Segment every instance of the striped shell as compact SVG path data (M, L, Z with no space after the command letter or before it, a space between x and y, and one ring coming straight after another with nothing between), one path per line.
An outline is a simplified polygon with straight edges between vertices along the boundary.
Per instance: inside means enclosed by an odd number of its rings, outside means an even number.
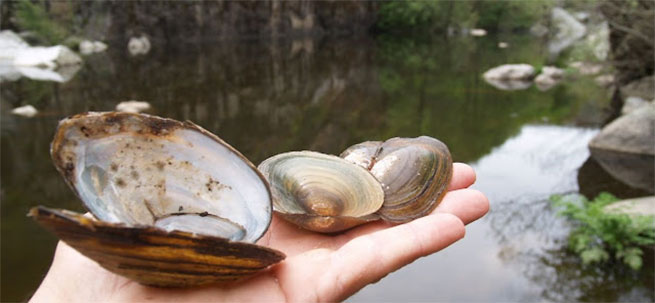
M270 183L273 197L274 210L287 220L309 230L321 232L338 232L379 218L375 213L381 206L384 199L382 187L368 171L352 164L339 157L308 151L282 153L267 159L259 165L259 169Z
M284 259L284 254L272 249L248 243L230 241L222 238L177 231L168 232L154 227L133 227L96 220L68 211L51 209L43 207L31 208L29 215L45 228L51 231L59 238L84 255L94 260L108 270L146 285L162 287L184 287L235 281L251 276Z
M384 220L399 223L406 222L428 214L434 210L445 194L452 175L452 160L448 147L439 140L426 136L414 138L392 138L384 142L376 141L370 141L351 146L342 153L341 157L370 171L382 185L385 195L384 203L378 212Z

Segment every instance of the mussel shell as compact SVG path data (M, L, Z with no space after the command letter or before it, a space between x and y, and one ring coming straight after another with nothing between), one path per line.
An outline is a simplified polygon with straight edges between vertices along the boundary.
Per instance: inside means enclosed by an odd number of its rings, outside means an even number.
M35 207L30 210L29 215L44 227L82 254L94 260L107 270L134 280L142 284L161 287L180 287L231 282L247 278L284 259L285 255L278 251L253 244L229 241L225 239L176 231L167 232L157 228L145 226L128 226L100 221L68 211L51 209L43 207Z
M143 114L106 112L79 114L61 121L51 146L51 154L55 165L66 181L84 203L85 207L101 221L131 225L157 226L170 231L174 229L253 243L263 235L271 221L272 211L271 195L265 180L252 163L232 147L213 134L190 122L182 122Z
M379 180L385 193L385 202L378 212L384 220L399 223L406 222L425 215L433 211L446 193L452 174L452 158L446 145L436 139L425 136L414 138L392 138L384 142L376 141L369 141L352 146L344 151L341 155L344 159L367 169Z
M273 199L274 211L286 219L308 230L323 232L338 232L369 221L379 219L375 213L381 206L384 199L383 191L379 183L369 172L338 157L309 151L301 151L279 154L267 159L259 165L259 169L270 183Z

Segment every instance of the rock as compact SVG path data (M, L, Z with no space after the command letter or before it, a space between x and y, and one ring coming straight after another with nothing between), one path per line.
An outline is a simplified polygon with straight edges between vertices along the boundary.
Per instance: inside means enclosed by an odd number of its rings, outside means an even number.
M563 78L564 74L564 70L556 67L550 66L543 66L541 74L554 79L559 79Z
M80 53L84 55L88 55L94 53L101 52L107 49L107 45L105 43L98 41L96 41L84 40L80 42L79 47Z
M648 196L646 197L636 198L623 200L612 203L604 207L604 211L610 213L623 214L627 214L631 216L650 216L655 217L655 196Z
M632 96L639 97L645 100L651 100L655 99L655 76L651 75L631 82L624 86L620 88L621 95L625 97Z
M598 60L603 61L607 59L609 52L610 48L609 33L609 27L607 22L604 22L595 28L595 30L586 37L585 42L592 50L594 55Z
M137 113L149 110L151 106L148 102L140 101L135 101L131 100L133 101L127 101L121 102L117 104L116 109L117 111L126 112Z
M133 37L129 40L128 45L128 50L130 54L134 56L137 55L147 54L150 50L151 46L149 39L145 36L140 36L142 37Z
M31 47L16 34L9 30L0 31L0 63L17 66L31 66L53 68L58 66L78 64L82 62L81 58L76 54L66 47L61 45L49 47Z
M624 115L628 114L643 106L645 106L649 104L649 102L639 97L629 96L631 97L627 97L624 101L624 104L621 111L621 114Z
M485 36L487 35L487 31L483 29L471 29L470 31L470 35L478 37Z
M584 22L589 19L590 14L587 12L577 12L573 14L574 18L582 22Z
M551 56L557 56L562 51L584 36L586 32L586 27L565 10L556 6L551 13L551 19L555 29L556 29L556 33L553 38L548 42L548 50Z
M576 61L569 64L569 66L577 70L579 74L586 75L593 75L597 74L602 70L603 66L602 64L593 63L587 62Z
M508 47L510 45L506 42L499 42L498 45L499 48L503 48L503 49Z
M601 75L597 76L594 80L595 80L596 84L602 87L608 87L614 83L614 76L611 74L604 74L606 75Z
M32 66L53 68L57 66L70 65L78 64L82 62L81 58L71 50L64 46L55 46L51 47L32 47L22 50L21 53L14 58L14 65L19 66Z
M540 91L544 91L548 90L553 87L560 82L564 75L564 71L556 67L550 66L546 66L542 68L542 71L534 80L537 87Z
M558 81L560 80L551 77L543 73L540 73L534 80L535 83L537 87L540 91L544 91L548 90L553 87L560 82Z
M537 23L530 28L530 33L533 35L537 37L542 37L546 35L549 31L547 27L542 24L538 23Z
M486 79L509 80L526 80L532 79L535 73L535 69L531 65L525 64L506 64L491 69L484 73L483 76Z
M291 28L294 30L305 31L309 31L313 29L314 27L315 21L315 17L313 14L309 14L305 16L302 18L293 13L289 14L289 19L291 23Z
M516 90L527 89L532 85L532 81L535 71L533 67L527 64L508 64L496 67L489 70L482 75L485 81L495 87L502 90Z
M35 116L38 112L36 108L35 108L31 105L26 105L19 107L15 108L10 112L15 115L16 115L30 118Z
M14 59L22 50L30 47L22 38L10 30L4 30L0 32L0 62L7 64L13 64Z
M590 156L578 170L577 182L579 187L579 192L589 199L593 199L603 192L609 192L614 194L620 198L629 198L646 196L652 194L652 191L649 191L633 187L617 179L603 168L594 157Z
M655 168L653 164L655 160L655 104L651 104L641 107L626 115L620 117L606 126L589 144L592 155L604 169L615 178L631 186L653 192L655 181L654 174Z
M0 80L5 81L14 81L24 76L36 80L63 82L70 80L80 67L81 59L79 56L66 47L62 46L44 47L31 47L17 35L10 30L0 31Z
M647 106L641 107L627 115L620 117L604 127L602 131L590 142L591 149L601 149L622 152L655 156L655 105L650 104Z

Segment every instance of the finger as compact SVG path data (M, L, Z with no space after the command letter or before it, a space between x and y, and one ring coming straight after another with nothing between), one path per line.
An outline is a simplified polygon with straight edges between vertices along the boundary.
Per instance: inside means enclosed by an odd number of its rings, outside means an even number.
M476 179L476 175L474 170L469 165L462 163L453 163L453 175L451 181L449 185L449 190L455 190L469 187L474 183Z
M458 217L464 224L468 224L484 216L489 210L489 202L486 196L478 190L470 189L461 189L459 190L451 191L447 193L441 203L437 207L434 212L437 213L450 213Z
M353 239L331 255L329 269L320 280L317 289L318 298L330 301L340 301L351 295L366 285L377 281L392 272L420 257L434 253L448 246L463 237L465 233L464 225L461 220L452 214L436 213L416 220L379 231Z

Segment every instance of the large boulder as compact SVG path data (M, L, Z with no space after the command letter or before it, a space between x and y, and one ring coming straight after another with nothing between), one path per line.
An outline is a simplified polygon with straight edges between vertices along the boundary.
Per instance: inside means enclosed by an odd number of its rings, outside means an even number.
M655 191L654 165L655 157L655 105L651 104L637 109L629 114L622 116L606 126L589 144L592 155L606 171L617 179L631 186L651 192Z
M638 97L645 100L651 100L655 99L655 76L651 75L651 76L641 78L637 80L631 82L621 87L620 90L622 97L626 98L629 97Z

